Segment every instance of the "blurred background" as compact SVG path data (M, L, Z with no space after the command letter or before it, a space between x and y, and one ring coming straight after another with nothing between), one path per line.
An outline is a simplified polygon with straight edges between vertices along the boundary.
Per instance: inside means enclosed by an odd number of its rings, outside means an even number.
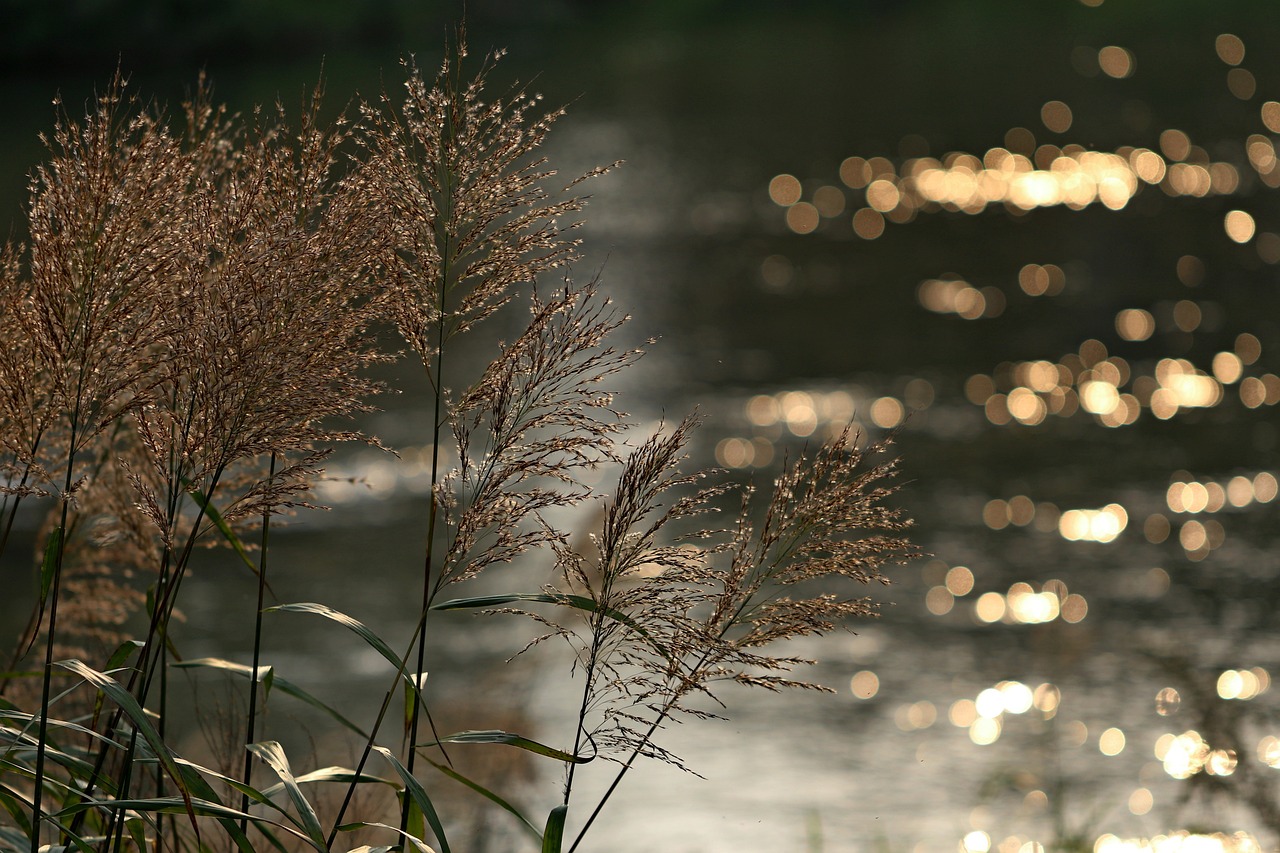
M773 696L727 690L729 722L673 727L666 740L705 780L659 764L633 774L591 835L590 849L614 851L969 851L1192 849L1183 832L1204 836L1195 849L1275 849L1280 832L1280 704L1270 678L1279 673L1280 525L1276 525L1280 387L1280 165L1280 25L1271 2L1174 0L854 0L789 3L693 0L617 3L468 1L472 49L510 48L491 80L498 89L520 80L570 109L545 151L567 176L622 157L625 166L591 183L584 262L634 318L625 334L658 341L621 387L623 405L650 422L698 407L706 417L697 459L766 485L782 458L853 420L873 439L896 427L907 484L900 496L930 557L895 572L893 586L875 591L883 616L805 646L836 695ZM52 128L55 92L73 112L122 67L139 95L176 105L202 68L234 111L277 99L295 105L323 71L332 107L400 84L399 58L409 51L433 68L461 6L413 2L105 0L42 4L0 1L0 221L20 240L27 171L44 156L37 135ZM321 495L334 511L298 521L272 553L281 600L322 599L396 636L408 633L423 500L422 435L427 403L402 400L367 424L403 458L344 450L333 473L366 478L357 489L331 483ZM570 738L567 660L550 652L520 676L501 663L514 650L506 623L459 620L435 699L468 728L522 727L553 743ZM272 662L293 680L324 690L375 693L386 677L351 639L326 626L280 621ZM251 647L252 582L211 566L194 579L181 646L186 654L235 657ZM26 563L7 557L3 618L20 624ZM525 802L549 808L556 777L533 770ZM506 849L502 817L490 817L489 844ZM323 723L297 714L318 744L327 738ZM207 676L190 687L217 696Z

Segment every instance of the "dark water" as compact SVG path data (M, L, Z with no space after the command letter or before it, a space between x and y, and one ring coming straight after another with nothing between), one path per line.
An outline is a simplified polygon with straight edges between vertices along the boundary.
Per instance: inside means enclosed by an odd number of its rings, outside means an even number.
M580 29L553 45L527 34L512 36L511 75L543 71L538 85L553 101L581 93L547 153L570 174L623 156L626 166L592 186L586 261L634 318L627 335L660 339L622 387L625 403L645 420L703 410L702 458L767 480L780 457L853 418L874 438L907 417L898 439L918 542L934 556L896 572L878 620L804 645L836 696L727 693L730 721L673 728L667 741L705 780L659 765L637 771L591 835L599 851L955 850L1099 849L1180 831L1253 833L1265 849L1276 848L1277 690L1265 689L1280 666L1274 615L1280 592L1276 515L1280 349L1275 133L1280 130L1280 34L1263 4L1059 3L1037 9L921 3L866 18L836 15L673 29ZM334 511L281 537L274 557L281 599L324 599L394 635L407 632L423 504L412 451L399 466L373 454L342 456L342 471L368 475L370 492L329 492ZM441 702L469 727L486 728L495 701L553 742L571 736L567 662L548 655L513 676L499 662L519 645L518 630L459 620L441 671ZM382 678L348 635L295 617L273 659L281 672L308 684L354 683L373 694ZM186 653L244 655L251 589L208 570L193 580ZM313 69L229 67L223 97L252 99L308 80ZM370 428L399 448L420 448L422 414L409 406L375 418ZM368 89L377 58L348 56L329 66L339 80ZM585 795L609 775L584 773Z

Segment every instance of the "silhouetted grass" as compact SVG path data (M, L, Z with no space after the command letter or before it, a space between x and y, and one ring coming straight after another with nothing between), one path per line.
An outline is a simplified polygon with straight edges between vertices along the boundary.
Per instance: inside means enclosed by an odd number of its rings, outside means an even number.
M871 461L848 431L788 465L762 498L687 465L693 417L638 439L608 385L641 354L609 342L625 320L592 282L573 281L580 181L562 181L536 151L562 111L539 114L538 98L521 90L487 101L495 54L466 78L462 43L432 78L407 61L405 94L361 104L355 119L320 124L318 87L293 128L280 107L240 119L211 104L202 83L177 122L126 98L120 77L81 122L62 114L31 184L30 245L7 248L0 262L0 446L3 450L6 532L21 502L43 501L50 509L38 565L40 605L0 694L0 849L164 849L450 850L451 815L438 812L430 791L459 782L528 831L531 847L574 850L636 760L646 756L684 766L660 742L664 724L678 716L710 719L718 683L809 689L785 643L874 612L858 589L913 554L900 513L888 506L895 463ZM428 515L405 533L422 536L421 608L412 637L388 638L320 600L267 606L270 526L279 515L303 508L334 442L376 440L332 425L368 409L379 388L364 369L393 356L376 348L372 328L394 324L423 368L421 385L396 390L422 397L432 411ZM474 608L530 616L573 649L579 709L549 744L506 730L440 731L423 688L433 649L432 612ZM385 659L391 676L370 729L356 725L366 709L330 707L270 667L263 612L317 615L344 627ZM171 633L194 548L219 541L258 576L252 660L170 661ZM248 680L247 718L230 726L246 752L237 777L185 760L166 736L168 672L177 665L217 669ZM534 821L503 795L451 766L452 744L515 748L566 767L563 787ZM297 773L261 715L271 689L322 710L357 739L355 764ZM497 351L479 379L450 392L463 375L450 358L455 342L512 301L528 306L526 328ZM466 585L496 565L521 565L537 550L554 557L556 577L501 594L469 595ZM614 779L599 803L578 804L574 781L596 757L614 762ZM550 519L587 504L600 506L603 522L586 547ZM584 473L604 466L617 475L607 490L584 486ZM727 526L711 522L733 492L742 508ZM122 626L139 613L147 630L130 639ZM385 846L356 846L354 831Z

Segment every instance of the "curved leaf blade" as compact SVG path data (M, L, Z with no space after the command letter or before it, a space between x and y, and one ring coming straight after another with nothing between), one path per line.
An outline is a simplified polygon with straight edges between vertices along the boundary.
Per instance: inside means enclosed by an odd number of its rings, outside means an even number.
M391 763L405 784L406 790L423 813L436 836L437 840L441 846L442 853L450 853L450 848L440 819L427 793L419 781L410 773L393 753L385 747L376 746L373 748Z
M273 667L259 667L259 679L264 685L264 690L268 679L273 687L313 707L329 716L343 726L367 740L369 734L338 711L310 693L284 678L275 674ZM169 665L176 667L196 667L216 669L250 679L252 678L252 667L218 658L201 658L188 661L176 662Z
M567 763L584 764L593 760L594 756L587 757L574 755L513 733L500 730L469 730L448 735L439 740L418 745L424 747L447 743L472 744L505 744Z
M328 853L324 835L314 808L298 786L297 781L291 770L287 756L279 743L273 741L249 744L245 747L267 765L281 778L286 791L296 810L306 835L315 848L322 853Z
M563 843L564 827L568 809L567 805L561 805L556 807L550 812L543 835L542 853L561 853Z
M646 640L663 656L670 659L671 653L631 617L615 608L601 608L596 601L586 596L564 593L503 593L448 600L431 606L431 610L450 610L498 607L521 602L546 603L569 607L590 613L600 613L628 627Z

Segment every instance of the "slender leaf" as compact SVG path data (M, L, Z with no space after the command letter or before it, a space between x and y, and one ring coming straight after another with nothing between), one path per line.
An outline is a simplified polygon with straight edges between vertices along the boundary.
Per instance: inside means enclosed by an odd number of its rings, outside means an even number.
M543 836L542 853L561 853L563 842L564 827L568 809L567 805L561 805L554 808L549 815Z
M118 647L107 660L106 671L112 671L122 667L135 650L139 650L145 646L144 642L137 640L127 640Z
M405 680L404 695L404 734L406 738L410 737L410 731L413 727L413 712L416 705L421 702L421 708L426 709L425 699L421 695L421 689L428 677L427 671L411 675ZM430 720L430 715L428 711L428 720Z
M133 816L125 819L125 826L138 851L147 851L149 847L145 831L146 825L142 818L137 816Z
M50 533L46 543L41 569L40 604L43 609L48 598L57 569L57 559L63 536L63 528L55 527Z
M265 685L268 680L281 691L321 711L363 738L368 739L367 732L336 710L308 692L282 677L274 674L274 667L259 667L259 677ZM171 664L175 667L198 667L218 669L247 678L252 677L252 667L218 658L203 658ZM263 675L263 670L269 670L268 676Z
M450 853L450 848L441 822L427 793L420 783L407 769L391 751L380 745L373 748L385 757L393 766L404 782L408 793L422 811L436 836L443 853Z
M448 610L498 607L521 602L547 603L565 606L591 613L602 613L606 616L627 626L651 644L664 657L671 658L670 652L658 642L637 622L625 613L614 608L602 609L596 601L585 596L563 593L503 593L448 600L432 605L431 610Z
M59 661L58 665L78 675L98 689L103 691L121 708L150 747L166 773L177 785L183 801L190 805L190 796L185 787L178 767L172 754L133 695L108 675L94 670L78 660ZM195 813L188 808L188 815L194 820Z
M402 669L404 661L376 634L361 622L341 612L322 604L306 602L279 605L269 608L265 612L295 612L316 614L335 622L348 628L363 639L393 666L398 670ZM403 677L412 686L412 678L406 672Z
M289 796L297 811L306 834L318 850L327 853L327 849L324 834L314 809L299 787L289 765L287 756L278 742L269 741L245 745L253 754L273 769L281 779Z
M358 778L350 768L335 766L330 766L296 777L295 781L298 785L314 782L337 782L350 783L354 781L361 783L371 782L384 784L393 787L397 784L391 780L368 774L361 773ZM260 793L268 797L272 797L284 790L284 783L279 783L265 789Z
M23 832L26 838L30 838L31 825L30 818L32 810L32 803L25 794L0 781L0 804L13 820L15 826Z
M215 525L224 538L229 543L245 564L256 576L259 570L257 564L251 559L246 548L210 500L199 490L191 487L190 483L183 480L189 492L207 516Z
M443 774L466 786L497 805L501 808L515 816L521 823L537 840L541 841L542 831L522 814L519 810L507 801L492 791L464 776L452 768L424 757L424 759Z
M403 837L416 847L419 853L436 853L433 849L417 838L393 826L377 822L356 822L338 826L339 830L345 832L366 828L378 828L390 830ZM361 851L370 851L374 853L397 849L393 847L370 847L366 845L354 849L348 853L361 853Z
M182 759L176 759L188 788L195 796L205 801L224 805L216 793L200 773L221 777L221 775ZM254 848L242 830L239 821L226 817L219 817L218 821L234 842L242 853L254 853ZM259 826L260 831L274 842L277 847L282 846L269 831ZM257 793L250 788L246 793ZM268 805L275 805L268 801Z
M248 819L272 839L275 846L282 848L278 840L263 828L264 824L283 830L301 840L310 841L303 833L279 822L244 812L217 802L194 797L187 799L179 797L145 798L113 800L102 802L82 802L68 807L57 813L57 817L71 816L79 812L100 808L125 809L158 814L193 814L197 816L217 818L221 822ZM240 848L248 851L254 849L249 846ZM92 848L86 847L87 853L93 853Z
M593 760L594 756L587 757L577 756L515 734L499 730L477 730L461 732L445 736L439 740L418 745L422 747L434 746L443 743L475 744L505 744L559 760L567 763L584 764Z

